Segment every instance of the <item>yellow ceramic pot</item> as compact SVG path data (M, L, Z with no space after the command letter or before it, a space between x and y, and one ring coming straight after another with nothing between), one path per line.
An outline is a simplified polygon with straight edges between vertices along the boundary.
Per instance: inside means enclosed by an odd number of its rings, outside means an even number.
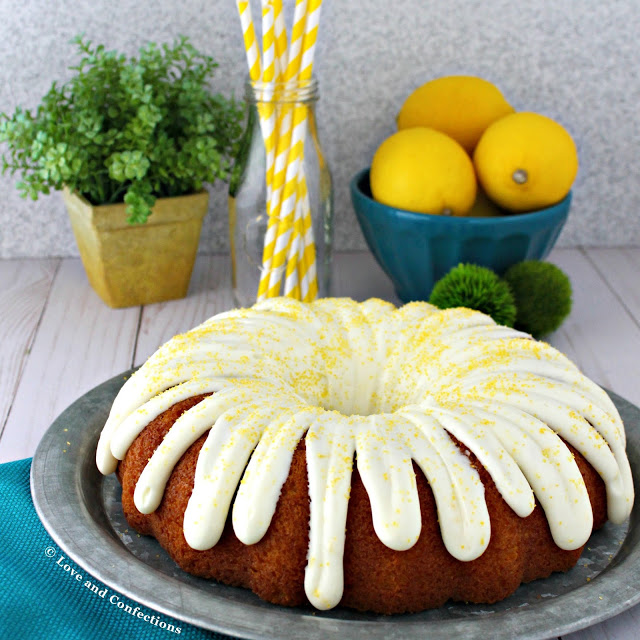
M187 293L198 246L202 222L208 208L208 193L204 190L194 194L157 200L152 214L145 224L133 225L127 224L124 204L93 206L82 196L65 189L63 195L83 264L90 284L107 305L118 308L158 302L185 297Z

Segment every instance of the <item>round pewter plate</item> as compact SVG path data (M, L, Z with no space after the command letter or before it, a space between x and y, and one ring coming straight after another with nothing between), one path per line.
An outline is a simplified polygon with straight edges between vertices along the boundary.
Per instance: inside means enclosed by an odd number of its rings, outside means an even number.
M452 638L505 640L516 637L529 640L549 638L581 629L616 615L640 601L640 504L637 500L628 523L618 526L608 525L592 535L577 566L565 574L559 574L521 586L512 596L494 605L471 605L452 602L437 610L394 616L363 614L340 608L324 612L306 608L284 608L264 602L250 591L196 578L179 570L155 540L130 531L121 511L119 485L114 476L103 478L95 466L95 447L112 402L129 373L123 373L100 385L77 400L58 417L42 439L32 462L31 485L35 508L46 529L68 556L111 588L158 611L203 628L250 639L271 638L321 640L341 639L392 640L448 640ZM632 466L635 486L640 487L640 409L610 392L626 426L628 455Z

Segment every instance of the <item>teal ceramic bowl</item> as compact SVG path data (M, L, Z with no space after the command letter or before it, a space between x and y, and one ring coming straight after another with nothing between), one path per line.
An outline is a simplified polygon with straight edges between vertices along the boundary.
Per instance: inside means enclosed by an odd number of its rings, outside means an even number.
M435 283L460 263L472 263L487 267L502 275L512 264L525 260L546 258L556 241L568 216L571 199L571 193L557 205L537 211L489 218L455 217L422 214L394 208L375 201L372 196L369 181L369 168L357 173L350 183L351 198L360 225L367 243L377 261L393 283L399 298L404 302L428 299Z

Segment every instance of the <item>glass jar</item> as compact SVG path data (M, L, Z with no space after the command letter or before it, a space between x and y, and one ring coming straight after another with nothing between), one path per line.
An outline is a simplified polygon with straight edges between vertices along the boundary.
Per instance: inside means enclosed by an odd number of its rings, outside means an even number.
M236 305L244 307L252 305L259 299L281 295L308 300L329 295L332 257L333 198L331 177L317 134L315 108L318 98L318 85L315 79L307 81L283 83L248 82L246 86L247 121L245 131L231 176L228 201L233 294ZM286 136L287 129L292 135L291 143L300 138L303 142L301 157L299 144L293 149ZM268 138L273 129L277 135Z

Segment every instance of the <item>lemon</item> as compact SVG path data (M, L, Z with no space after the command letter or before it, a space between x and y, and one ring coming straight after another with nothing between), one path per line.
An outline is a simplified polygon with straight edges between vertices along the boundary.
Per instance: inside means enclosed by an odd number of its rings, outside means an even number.
M470 210L463 215L467 217L500 217L510 213L500 208L493 201L489 199L483 189L479 186L478 186L476 198L474 203Z
M459 144L451 138L433 129L418 127L400 131L387 138L375 152L371 165L370 182L374 199L386 205L415 212L445 215L464 215L473 205L476 193L476 180L473 165L469 156Z
M568 194L578 170L578 157L575 144L569 133L558 123L543 115L527 112L519 112L505 117L492 124L484 133L475 150L474 161L478 179L489 197L499 205L511 211L528 211L543 208L557 203Z
M456 75L438 78L430 81L413 91L406 100L397 117L398 128L402 129L419 126L430 127L449 135L461 144L468 153L472 153L481 135L492 122L514 111L497 87L484 79L474 76Z

